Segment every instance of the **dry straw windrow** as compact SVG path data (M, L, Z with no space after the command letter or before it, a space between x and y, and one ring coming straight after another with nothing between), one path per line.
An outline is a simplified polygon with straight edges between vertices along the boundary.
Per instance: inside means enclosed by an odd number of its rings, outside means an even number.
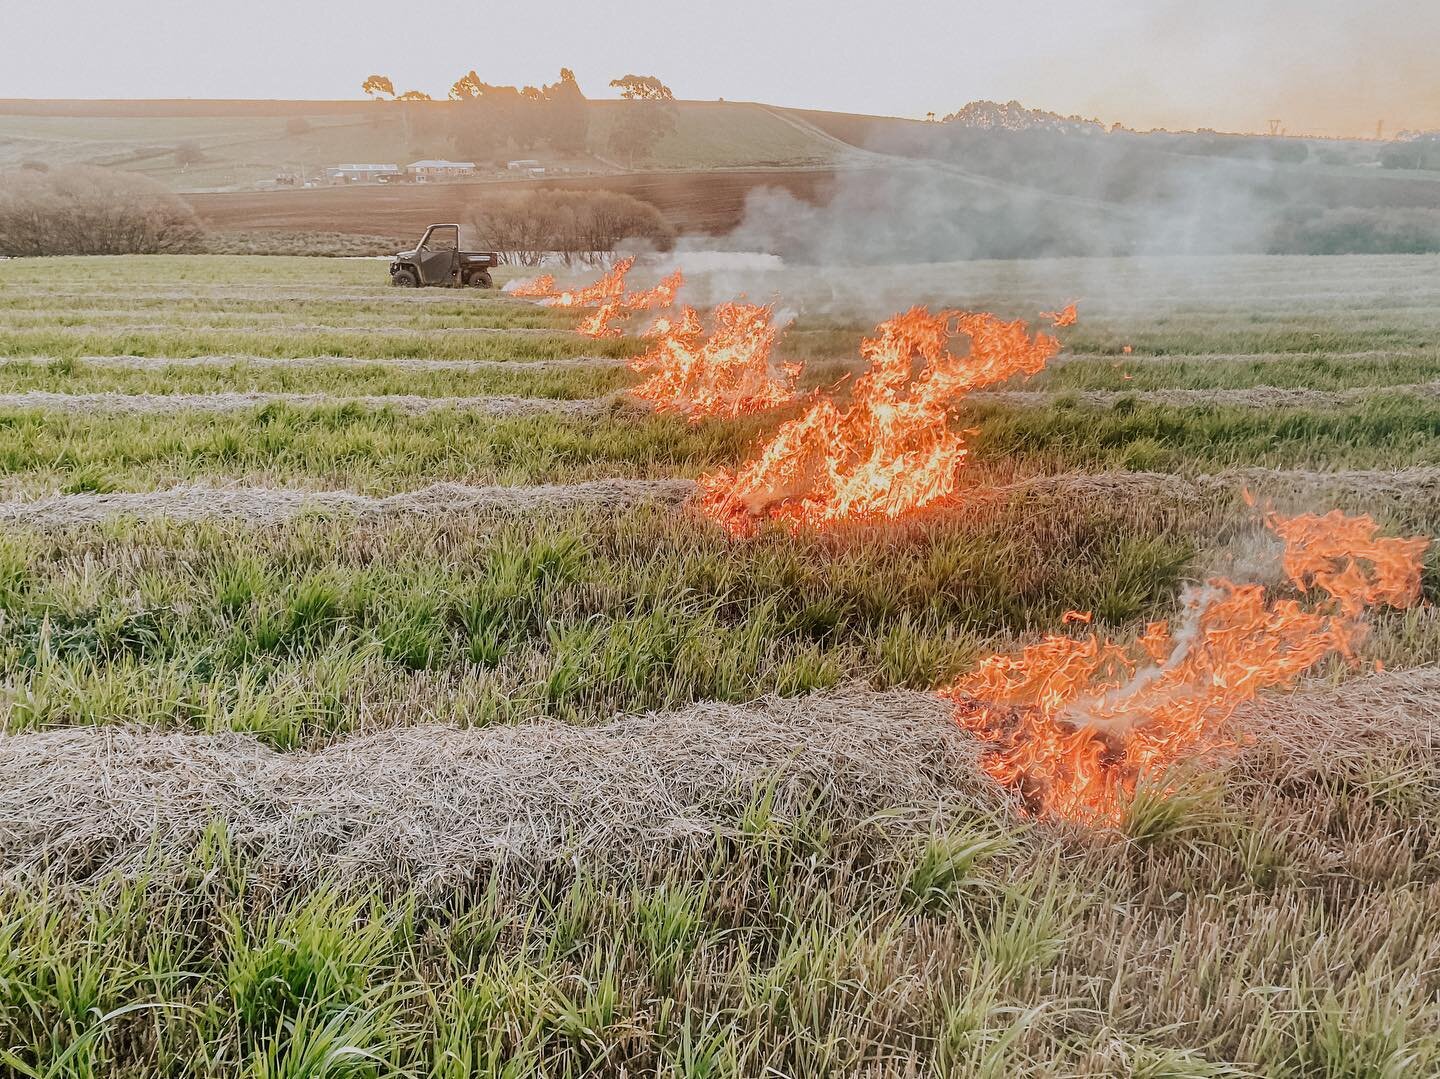
M137 873L158 856L183 860L215 824L288 879L311 882L337 872L433 889L483 877L498 864L540 865L570 858L586 866L634 869L713 841L717 832L732 826L757 788L773 783L777 814L822 791L836 829L855 828L879 813L907 808L922 832L940 821L953 803L995 802L946 703L931 694L903 690L879 694L859 688L799 699L767 699L746 707L707 702L674 712L621 718L594 728L552 722L487 728L407 727L349 740L312 752L274 752L247 736L158 733L126 728L62 730L0 737L0 860L12 882L45 873L76 880L113 871Z

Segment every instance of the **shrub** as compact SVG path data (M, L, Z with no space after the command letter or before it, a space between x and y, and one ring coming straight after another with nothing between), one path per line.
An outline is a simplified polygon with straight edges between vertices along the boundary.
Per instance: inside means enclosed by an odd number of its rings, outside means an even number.
M0 174L0 256L81 255L177 252L194 249L203 232L189 204L154 180L132 174L92 167L77 166L41 171L21 169Z
M535 266L548 254L558 254L568 265L577 259L590 264L606 259L623 241L640 242L664 250L674 242L674 232L653 205L621 193L601 191L561 191L553 189L488 197L472 210L470 221L482 243L499 251L504 262Z

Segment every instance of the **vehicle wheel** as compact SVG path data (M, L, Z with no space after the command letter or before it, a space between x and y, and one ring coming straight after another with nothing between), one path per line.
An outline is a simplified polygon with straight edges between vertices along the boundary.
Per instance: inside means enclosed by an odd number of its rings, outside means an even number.
M489 289L493 287L493 279L487 269L470 274L468 281L469 286L485 289Z
M391 284L396 287L413 288L418 286L419 282L418 277L414 270L408 267L402 267L391 274Z

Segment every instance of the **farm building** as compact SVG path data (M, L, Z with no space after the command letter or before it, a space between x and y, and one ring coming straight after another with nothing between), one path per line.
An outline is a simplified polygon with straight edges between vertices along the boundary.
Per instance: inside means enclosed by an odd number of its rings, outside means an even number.
M421 182L458 177L473 174L476 170L476 164L472 162L441 160L420 160L406 166L406 172L412 178Z
M376 182L394 179L402 175L401 170L397 164L343 164L335 166L327 167L325 171L328 179L332 182L346 183L361 182Z

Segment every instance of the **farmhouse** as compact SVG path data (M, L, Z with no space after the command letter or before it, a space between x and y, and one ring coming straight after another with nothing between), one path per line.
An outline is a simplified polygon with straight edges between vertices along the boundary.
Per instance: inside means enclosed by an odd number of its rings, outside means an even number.
M342 164L328 167L325 171L328 179L332 182L343 183L388 181L402 176L401 169L395 164Z
M436 159L416 161L406 166L406 173L417 182L426 182L434 180L458 177L473 174L476 170L476 164L472 162L453 161Z

